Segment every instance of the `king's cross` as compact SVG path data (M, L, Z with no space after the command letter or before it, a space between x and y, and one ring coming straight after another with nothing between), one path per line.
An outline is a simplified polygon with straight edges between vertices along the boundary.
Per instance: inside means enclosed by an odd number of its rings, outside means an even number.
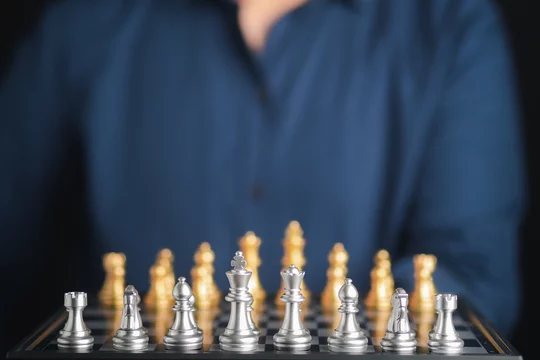
M235 270L244 270L245 266L246 266L246 262L242 252L238 251L235 255L232 261L231 260L231 265L234 269Z

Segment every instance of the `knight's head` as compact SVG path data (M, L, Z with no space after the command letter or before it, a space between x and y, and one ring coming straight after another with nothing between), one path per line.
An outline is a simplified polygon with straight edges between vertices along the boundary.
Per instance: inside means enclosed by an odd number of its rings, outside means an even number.
M405 290L401 288L397 288L394 292L391 299L391 304L393 308L402 307L407 307L408 305L408 295L405 291Z

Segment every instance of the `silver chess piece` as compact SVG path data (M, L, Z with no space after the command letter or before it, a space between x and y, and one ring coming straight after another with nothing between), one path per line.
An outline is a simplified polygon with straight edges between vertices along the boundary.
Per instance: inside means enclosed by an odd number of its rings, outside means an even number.
M58 347L61 349L80 350L88 350L92 348L94 343L94 339L86 325L83 318L83 311L87 304L87 294L84 292L69 292L64 294L64 305L68 312L68 318L57 340Z
M255 324L255 323L253 320L252 315L253 307L252 307L254 299L252 299L248 305L248 317L249 325L254 333L258 336L260 336L260 331Z
M285 291L280 300L285 302L285 313L283 322L279 330L273 337L273 343L276 350L295 351L306 351L310 349L311 345L311 336L309 330L305 328L300 318L301 304L305 299L300 290L305 273L300 271L295 265L291 265L286 271L282 271L281 274L284 284Z
M173 293L176 303L173 307L175 314L174 322L163 340L166 349L191 350L202 349L203 336L202 331L196 324L193 314L194 297L191 288L187 282L185 277L179 277L177 283L173 289Z
M250 321L249 304L253 302L253 297L248 289L248 285L252 272L245 269L246 263L242 252L237 251L231 263L233 269L226 272L226 275L230 284L229 293L225 296L225 300L231 303L231 311L227 327L219 337L220 348L225 351L240 352L249 352L256 351L258 346L258 336L253 330Z
M367 350L368 339L356 320L356 314L359 310L357 306L359 299L359 294L356 287L352 283L351 279L347 278L344 284L340 289L338 294L341 304L338 310L342 315L338 326L334 331L332 335L328 337L328 346L330 351L337 352L362 353Z
M117 350L136 351L145 350L148 346L149 340L148 331L143 325L140 313L138 300L140 298L137 291L134 286L129 285L124 289L123 301L124 303L121 318L120 326L112 340L113 348Z
M415 351L417 346L416 333L411 329L408 314L408 295L403 288L397 288L393 294L391 300L392 311L389 318L385 335L380 342L382 348L386 351L404 353L411 353Z
M192 324L195 328L197 328L198 333L203 334L203 330L198 327L195 320L194 313L196 310L195 311L195 306L196 300L194 295L193 295L189 298L189 302L192 309L191 313L189 315L189 319Z
M464 341L459 336L454 326L452 317L453 313L457 308L457 296L453 294L437 294L435 297L435 309L438 315L433 329L429 334L428 347L431 352L443 354L458 354L462 352L464 345Z

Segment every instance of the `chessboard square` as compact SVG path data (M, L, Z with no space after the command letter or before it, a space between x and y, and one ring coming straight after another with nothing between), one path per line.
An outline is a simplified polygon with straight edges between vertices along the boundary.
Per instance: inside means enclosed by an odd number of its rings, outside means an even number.
M478 347L464 347L463 352L462 350L462 355L465 354L486 354L488 353L486 349L484 347L480 346Z
M312 352L320 352L320 348L318 344L312 344L310 350Z
M273 352L274 350L274 348L273 343L267 343L264 347L264 351L267 352Z
M320 344L319 347L319 352L325 352L325 353L330 351L327 344Z
M266 336L259 336L258 343L259 344L265 344L266 342Z
M217 352L221 351L221 349L219 343L216 343L211 345L208 351L211 352Z
M266 347L266 344L258 344L257 346L257 350L255 351L260 352L264 352Z
M317 329L317 322L314 320L305 320L304 319L303 324L305 328L313 329Z
M265 340L265 344L273 344L273 336L266 336Z
M463 339L465 348L482 347L482 346L475 337L474 339Z
M456 317L453 317L453 323L455 327L460 326L467 326L467 322L462 318L458 316L454 316Z
M260 336L265 336L267 335L267 331L268 331L266 327L261 327L259 328L260 334Z
M280 329L272 328L268 328L267 331L266 337L267 335L267 337L271 337L276 334L279 330Z
M278 321L272 320L268 322L267 328L270 329L279 329L281 327L282 323L282 321Z
M468 330L471 328L469 327L464 325L460 325L456 326L456 324L454 327L456 331L461 331Z
M314 345L319 345L320 341L318 340L320 340L318 336L312 335L311 340L311 344Z
M318 339L319 345L327 345L328 343L328 338L323 336L319 336Z
M318 336L321 337L326 337L326 338L332 334L333 332L333 330L329 328L319 328L318 331Z
M85 319L85 323L88 328L93 332L97 330L109 330L111 325L109 322L102 320L104 319L98 320L89 320Z
M465 330L461 331L458 331L458 334L460 338L464 340L475 339L475 340L477 339L475 334L470 330Z

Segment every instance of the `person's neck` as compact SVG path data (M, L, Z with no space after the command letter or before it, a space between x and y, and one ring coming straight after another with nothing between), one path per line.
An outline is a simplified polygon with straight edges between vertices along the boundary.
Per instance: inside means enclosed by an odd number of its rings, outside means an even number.
M283 16L304 4L308 0L236 0L238 5L238 24L246 44L250 50L256 53L262 52L265 46L268 34L275 23Z

